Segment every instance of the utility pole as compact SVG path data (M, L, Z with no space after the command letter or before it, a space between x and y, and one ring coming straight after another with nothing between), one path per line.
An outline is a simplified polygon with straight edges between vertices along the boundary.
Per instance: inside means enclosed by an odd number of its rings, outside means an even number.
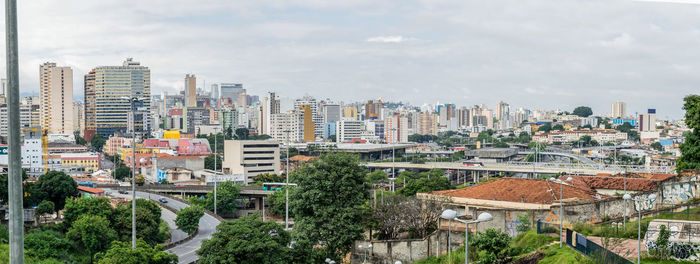
M136 183L135 174L135 152L136 146L135 115L135 98L131 99L132 120L131 124L132 128L132 183L131 181L132 189L132 251L136 249L136 196L135 187Z
M217 152L218 148L217 143L218 134L215 128L214 132L215 136L215 142L214 167L214 213L216 216L217 212L217 187L218 183L217 164L217 157L218 159Z
M8 126L9 130L8 141L8 169L9 232L10 239L9 244L9 260L11 264L20 264L24 263L24 240L23 201L21 155L20 137L19 96L18 55L17 18L17 11L16 0L6 0L5 5L6 35L6 64L8 84Z

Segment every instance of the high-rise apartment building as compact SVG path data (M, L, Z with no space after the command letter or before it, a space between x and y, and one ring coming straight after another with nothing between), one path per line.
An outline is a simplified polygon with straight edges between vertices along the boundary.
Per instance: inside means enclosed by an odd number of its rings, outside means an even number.
M357 114L358 112L356 107L344 107L343 110L343 119L357 120Z
M648 109L647 113L645 114L641 114L639 117L639 131L643 132L652 131L656 131L656 109Z
M302 140L303 132L303 118L299 110L293 110L286 113L279 113L271 115L270 121L270 131L268 135L272 137L272 138L281 142L298 142Z
M626 117L626 104L625 102L617 101L612 104L611 115L612 118L621 118Z
M150 130L150 99L151 95L150 86L150 69L129 58L120 66L98 66L85 75L85 137L88 141L93 135L98 134L106 138L112 135L116 132L131 133L129 125L133 121L137 134L146 135ZM141 102L136 103L136 116L134 121L131 117L131 103L126 98L146 98Z
M419 134L424 135L437 135L438 133L438 128L437 115L433 113L421 112L419 118Z
M311 142L315 141L316 136L315 133L315 124L313 121L313 113L310 105L300 105L299 108L302 114L303 126L303 141L306 142Z
M196 107L197 105L196 78L194 74L187 74L186 73L184 90L185 94L185 106L188 107Z
M270 92L268 97L263 98L263 102L259 107L259 112L258 116L257 127L259 134L265 134L269 135L271 126L271 116L280 113L280 100L276 96L275 92Z
M296 99L294 103L294 109L301 109L302 106L307 105L310 107L312 121L314 125L314 129L315 137L323 137L323 127L324 117L321 115L318 104L319 105L318 101L314 98L307 95L299 99ZM305 126L308 122L304 124Z
M362 121L350 120L344 120L338 122L336 126L336 141L340 143L345 142L350 142L354 139L360 139L363 131L362 127L363 123Z
M408 142L408 118L397 113L390 116L385 119L385 139L387 143Z
M84 133L85 124L85 120L84 107L83 103L79 102L73 102L73 132L78 131L78 132L82 137Z
M40 113L41 127L50 133L65 134L73 134L73 73L71 68L66 66L62 67L57 67L55 63L46 62L40 66Z

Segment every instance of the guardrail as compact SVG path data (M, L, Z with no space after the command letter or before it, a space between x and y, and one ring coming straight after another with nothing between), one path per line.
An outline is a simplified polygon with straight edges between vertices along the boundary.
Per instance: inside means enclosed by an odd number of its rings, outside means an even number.
M198 235L199 230L197 228L194 232L190 234L185 238L181 240L165 244L163 249L169 249L181 244L185 243L189 241ZM157 204L163 208L176 214L177 214L177 210L171 207L166 204L159 201L157 201Z

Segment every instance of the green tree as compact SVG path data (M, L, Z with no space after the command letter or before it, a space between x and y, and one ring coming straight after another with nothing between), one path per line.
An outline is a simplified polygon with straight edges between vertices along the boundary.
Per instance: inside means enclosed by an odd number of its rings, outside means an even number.
M382 170L376 170L372 172L367 174L366 178L366 182L370 184L378 184L378 183L386 181L388 178L386 172L385 172Z
M413 196L419 192L427 192L441 190L445 190L454 188L446 177L444 177L441 170L432 170L429 172L425 172L417 174L415 178L409 179L408 178L404 187L398 190L398 193L405 196Z
M249 136L249 130L246 128L238 128L235 130L234 139L239 140L247 140Z
M57 213L64 208L66 202L66 198L73 197L77 197L78 193L77 184L71 177L62 172L56 171L50 171L45 174L40 176L39 180L32 186L31 192L35 199L40 200L47 200L53 202L55 205L55 209Z
M223 162L221 157L217 155L216 157L214 154L209 154L205 159L205 169L212 170L220 171L222 167L222 162ZM215 166L215 156L216 158L216 169Z
M25 168L22 171L23 190L31 195L23 196L23 206L26 207L31 206L35 200L31 190L34 184L27 181L28 177L27 173ZM0 203L7 204L9 195L8 190L8 174L0 174Z
M34 229L26 234L24 240L24 245L26 250L25 254L29 257L40 260L51 259L59 260L64 263L72 263L75 255L73 251L74 245L72 241L68 239L60 232L53 230L44 230Z
M78 131L74 131L74 135L76 142L76 144L83 145L87 145L87 141L82 137L80 136L80 132Z
M538 127L538 131L544 132L547 133L551 131L552 129L551 125L550 123L546 123L546 124L541 125Z
M582 117L587 117L592 115L593 113L591 108L586 106L579 106L575 108L572 114L575 115Z
M152 246L140 239L136 242L136 249L132 250L130 242L113 241L111 247L106 252L97 254L96 258L99 264L174 264L178 263L178 259L177 255L166 252L162 245Z
M663 147L660 142L655 142L650 145L653 149L660 151L663 151Z
M133 176L132 175L131 169L125 166L121 166L117 168L115 172L115 178L118 180L122 181L125 179L129 179Z
M240 194L240 190L239 186L229 181L217 184L217 213L222 214L236 214L238 207L238 201ZM214 194L213 190L206 194L206 209L213 211L214 207Z
M474 246L478 251L484 251L484 253L480 253L480 255L483 254L482 258L487 259L494 260L493 263L501 263L497 260L502 260L507 256L505 253L509 246L511 241L511 237L506 233L499 230L489 228L484 232L478 232L475 238L470 241L470 246Z
M100 135L99 134L94 136L93 136L90 142L90 145L95 148L98 152L101 152L103 147L104 146L106 142L104 138Z
M117 239L117 234L110 226L110 221L101 216L83 215L78 219L68 231L66 235L69 239L71 239L77 243L78 247L84 249L90 256L90 261L92 264L93 257L96 253L104 250L108 248L111 242Z
M113 215L114 210L108 198L104 197L85 197L77 199L68 199L66 203L65 208L63 211L63 223L66 228L70 227L79 218L84 215L91 215L104 217L106 219L111 219Z
M217 230L213 235L211 239L204 240L201 247L196 253L200 256L199 263L210 264L218 263L245 264L261 263L265 264L282 263L287 263L289 259L289 253L290 249L286 246L291 242L290 234L280 225L273 222L267 222L260 220L260 215L254 214L253 215L240 218L233 221L223 222L217 226Z
M661 225L659 230L659 234L656 241L656 245L661 248L665 248L668 245L669 241L670 233L666 227L666 225Z
M286 194L284 190L276 190L269 196L267 201L269 210L272 215L279 216L284 216L286 211L285 202L286 204ZM293 191L294 187L290 187L290 195ZM289 213L290 217L293 217L293 213L291 210Z
M279 183L285 181L285 178L277 174L271 173L263 173L257 175L253 177L253 179L256 183L257 184L262 185L262 183L271 183L275 182Z
M685 170L696 170L700 169L700 95L689 95L684 98L685 103L682 108L686 111L685 116L685 123L691 130L691 131L684 133L685 139L684 143L680 145L681 156L677 162L677 168L679 172Z
M563 126L564 125L558 124L557 124L553 126L552 129L553 130L561 131L565 130Z
M187 233L191 234L197 230L199 226L199 222L200 218L205 214L203 208L196 206L189 206L178 211L175 222L178 228Z
M291 207L295 217L295 236L297 241L305 240L307 248L318 243L325 245L325 254L336 259L350 250L354 241L362 237L364 230L364 218L366 214L365 204L369 197L369 185L365 183L366 168L359 165L358 157L352 154L340 152L332 152L322 155L321 159L297 168L292 175L293 181L298 184L290 198Z
M136 237L142 239L152 245L163 242L167 239L167 235L162 233L161 227L162 223L161 216L161 210L159 206L152 201L144 199L136 199L136 228L137 232ZM113 218L113 224L114 230L116 230L121 240L125 241L131 239L131 222L132 216L131 203L118 206L115 210Z
M38 223L38 221L41 216L55 212L55 206L53 202L44 200L45 201L40 202L36 209L35 214L37 221Z

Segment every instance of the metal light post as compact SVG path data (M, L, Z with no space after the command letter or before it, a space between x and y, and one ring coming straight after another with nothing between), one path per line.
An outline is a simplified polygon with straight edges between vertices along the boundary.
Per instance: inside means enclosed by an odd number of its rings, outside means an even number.
M9 227L9 261L13 264L20 264L24 263L24 249L23 196L20 133L19 85L18 68L18 49L17 26L17 11L16 0L5 0L6 42L6 66L8 90L8 126L9 130L8 137L8 181Z
M289 157L290 143L290 139L289 135L291 131L289 130L285 130L284 133L285 131L287 137L286 156L286 172L285 179L286 183L285 188L285 230L289 230Z
M447 220L454 220L465 224L465 264L468 264L468 255L469 257L468 250L469 245L468 242L468 225L474 223L485 222L493 220L493 216L486 212L480 213L476 220L472 221L468 221L462 220L456 217L456 211L449 209L443 211L441 217L446 217L444 216L451 217Z
M390 143L392 144L392 182L391 191L394 192L395 190L395 181L396 177L395 172L395 148L394 143ZM394 135L397 129L398 128L391 128L392 132L392 137L396 143L398 141Z
M656 195L654 194L649 195L646 199L633 199L631 195L626 193L623 197L624 200L629 200L633 201L641 203L640 204L639 208L637 208L638 213L638 250L637 263L641 263L641 222L642 220L641 213L644 209L642 207L643 203L645 203L649 202L649 209L653 209L654 203L656 199Z
M559 214L560 226L560 249L563 245L563 197L563 181L560 180L560 210ZM572 181L573 179L572 177L568 177L565 181ZM550 177L549 181L554 181L555 179Z
M218 127L215 127L214 130L215 137L214 160L214 209L214 213L216 216L217 212L217 190L218 182L217 165L218 143L217 145L218 134L217 129L218 131Z
M442 212L441 217L441 218L446 219L448 219L448 260L452 261L451 260L451 221L456 218L456 211L452 210L446 210Z
M132 250L136 250L136 192L135 188L136 184L135 164L136 137L135 124L135 111L136 113L135 104L137 102L142 102L148 98L136 97L121 97L129 101L131 105L132 119L131 125L132 137L132 178L131 182L132 188Z
M327 258L326 257L325 262L331 264L335 264L337 263L329 258Z

